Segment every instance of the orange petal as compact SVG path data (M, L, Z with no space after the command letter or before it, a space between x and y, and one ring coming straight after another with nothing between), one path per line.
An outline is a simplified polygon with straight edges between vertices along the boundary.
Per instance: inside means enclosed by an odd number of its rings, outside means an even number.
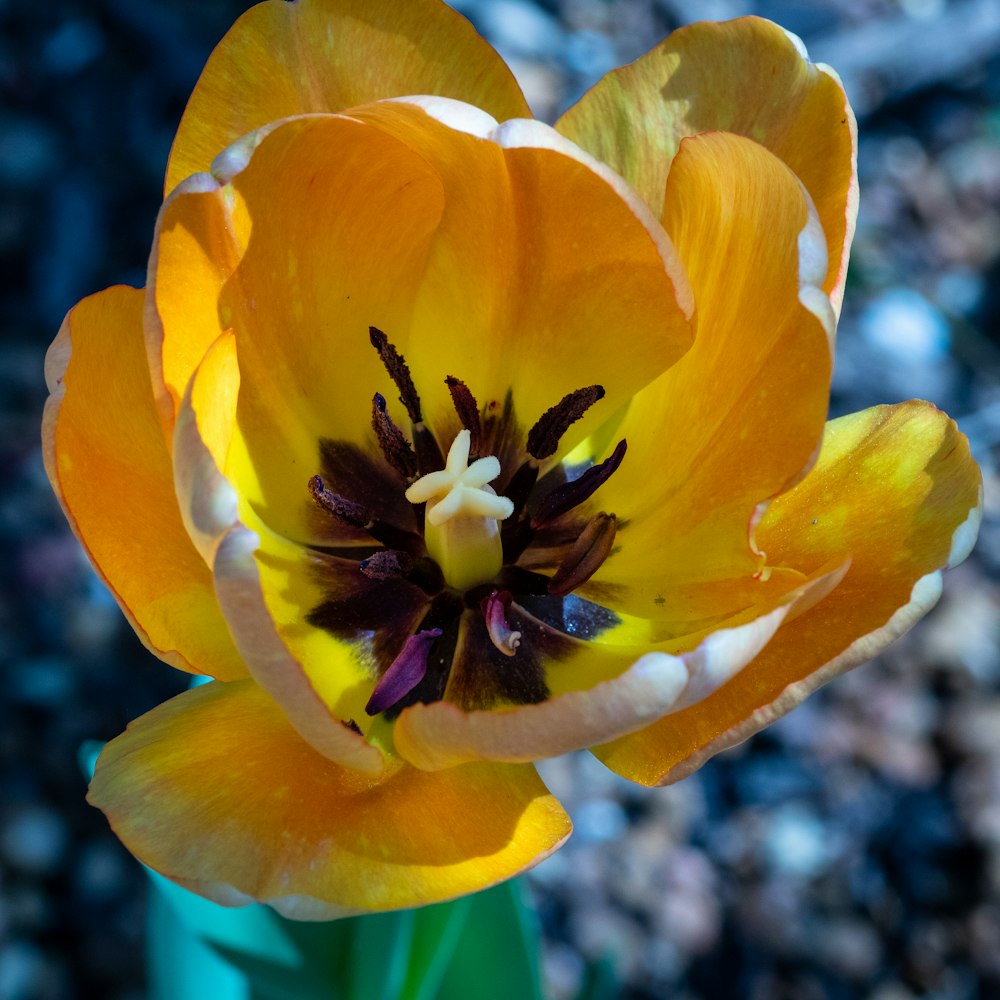
M305 484L319 469L319 441L327 437L376 451L370 420L372 394L381 390L400 424L407 425L395 391L367 338L370 324L382 329L407 359L433 428L446 436L459 428L444 380L450 374L464 379L481 404L502 407L509 390L518 416L529 425L568 391L600 382L610 398L567 436L566 447L657 375L688 347L691 330L677 290L687 279L667 267L668 242L656 220L639 218L609 180L577 157L537 144L544 141L575 149L543 126L544 137L500 126L495 142L447 127L422 109L398 101L358 108L352 117L305 117L281 124L264 137L231 185L247 206L253 229L247 250L221 296L223 323L236 331L241 379L239 422L255 481L239 487L274 531L299 541L312 538ZM451 108L490 121L483 113L449 101ZM628 332L612 340L609 330Z
M629 448L622 465L591 501L625 522L615 541L620 547L594 578L595 585L617 585L616 605L640 617L700 618L736 610L729 602L733 588L751 591L762 561L752 546L752 518L757 504L791 486L813 459L825 421L831 369L832 309L816 284L826 272L822 234L800 182L778 158L751 140L727 133L711 133L684 140L675 159L668 186L664 225L685 262L695 295L697 328L694 346L679 362L636 397L614 437L627 439Z
M735 675L761 651L785 619L812 605L836 586L843 574L843 567L823 573L770 606L742 615L742 621L710 631L704 638L661 644L689 650L678 653L658 651L651 644L643 654L597 642L583 643L579 658L585 669L594 670L588 659L619 663L620 674L586 689L558 694L541 703L503 709L464 712L449 701L415 705L401 712L394 729L396 750L417 767L435 770L478 759L523 762L562 754L629 733L702 700ZM561 666L571 671L578 665L571 660ZM547 673L551 676L558 665L549 665Z
M826 66L807 62L799 42L778 26L755 16L719 23L700 22L678 30L638 61L609 73L558 120L557 129L622 174L658 214L664 199L665 182L681 138L706 131L723 130L740 134L763 144L789 165L801 179L816 206L828 243L828 269L822 285L839 309L857 211L856 122L838 77Z
M43 422L43 443L47 472L73 530L145 645L160 658L181 669L225 679L247 676L214 596L211 575L184 529L176 500L169 457L154 402L143 343L143 291L118 286L82 301L69 313L46 359L46 376L50 394Z
M508 67L463 17L436 0L300 0L294 3L270 0L247 11L218 45L204 69L180 123L167 170L165 194L187 175L205 170L220 151L241 136L272 121L303 113L334 112L376 100L413 94L445 95L475 104L499 119L530 116L530 111Z
M347 770L323 758L297 736L269 697L250 681L231 684L211 684L192 689L149 712L106 746L98 762L89 798L106 812L117 835L141 861L199 893L229 905L263 900L291 918L324 919L369 911L419 906L476 891L526 870L555 850L570 833L568 818L531 767L474 764L431 775L402 764L379 781Z
M616 175L543 123L517 120L491 128L484 115L473 116L466 105L441 99L426 102L393 101L356 109L351 114L390 132L426 158L440 177L445 197L444 209L406 339L399 338L435 428L457 424L442 380L449 374L462 378L481 405L493 402L502 407L507 391L525 429L567 393L595 383L604 386L607 396L564 437L563 453L683 354L690 344L690 291L677 255L659 224Z
M818 464L800 485L772 503L757 532L771 559L807 570L837 555L850 555L852 562L844 581L814 608L784 627L748 667L703 703L599 749L596 754L614 771L645 784L662 784L686 776L719 751L740 742L795 706L819 685L873 656L910 627L934 605L940 592L940 570L965 558L976 537L981 509L981 478L964 439L951 420L927 403L915 402L867 410L829 423Z
M246 166L232 178L231 187L245 205L253 226L248 248L221 295L221 323L235 331L241 381L238 408L240 439L248 450L234 478L241 494L254 505L272 529L289 538L312 539L308 480L320 470L320 439L332 438L378 452L370 422L372 397L377 388L395 400L368 334L370 324L392 333L406 330L443 204L442 186L434 171L417 153L384 132L342 116L296 118L270 131L253 151Z

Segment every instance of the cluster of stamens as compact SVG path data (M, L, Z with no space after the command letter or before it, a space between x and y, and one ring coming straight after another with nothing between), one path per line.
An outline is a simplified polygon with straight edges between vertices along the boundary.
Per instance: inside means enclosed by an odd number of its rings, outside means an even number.
M612 551L617 527L615 515L601 512L584 522L567 516L591 497L619 466L627 448L623 439L609 458L569 482L557 471L548 490L538 478L544 462L557 452L563 433L605 394L598 384L568 394L530 426L517 470L508 478L502 497L489 485L503 474L499 457L478 454L487 439L482 411L466 384L450 374L445 380L461 427L444 457L440 445L423 420L421 403L406 362L383 332L371 326L370 339L395 386L411 423L408 437L391 418L384 396L374 393L371 422L382 455L401 480L422 532L408 531L355 498L340 493L317 474L308 483L315 506L339 522L365 532L377 546L357 566L366 577L380 582L400 578L419 584L430 597L446 590L462 600L456 607L477 610L489 641L504 657L515 657L525 640L520 630L510 626L509 614L516 592L562 599L590 579ZM441 627L419 628L405 640L376 685L366 708L369 716L396 709L419 688L443 632ZM518 564L533 545L557 555L551 577Z

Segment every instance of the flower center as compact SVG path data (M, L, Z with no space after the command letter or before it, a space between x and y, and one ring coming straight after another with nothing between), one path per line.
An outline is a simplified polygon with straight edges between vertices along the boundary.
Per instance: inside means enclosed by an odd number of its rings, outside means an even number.
M512 500L498 496L488 484L501 474L500 460L492 456L480 458L468 465L472 433L464 428L456 437L447 456L445 468L422 476L405 491L405 497L412 504L426 503L424 539L428 554L436 562L449 586L462 591L492 580L503 566L503 551L498 522L509 517L514 511Z
M613 551L618 523L614 514L588 509L588 500L622 463L627 445L621 440L608 458L571 479L561 464L545 471L567 429L605 395L601 385L586 386L566 395L524 431L510 396L480 405L464 382L451 375L445 379L460 426L446 454L423 417L421 401L404 358L381 330L371 327L369 335L409 417L408 434L393 421L382 393L373 394L371 418L378 454L347 442L320 440L320 472L307 483L318 518L315 531L329 542L313 546L314 572L326 598L306 614L307 622L357 646L361 657L372 666L376 682L365 712L393 718L408 705L445 698L467 709L542 701L548 697L548 667L619 621L605 606L578 594Z

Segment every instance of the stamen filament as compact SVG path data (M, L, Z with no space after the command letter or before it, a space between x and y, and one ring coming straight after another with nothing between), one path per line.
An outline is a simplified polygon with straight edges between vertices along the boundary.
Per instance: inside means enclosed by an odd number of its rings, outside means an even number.
M601 512L591 520L571 547L549 582L548 591L555 596L564 596L584 584L600 567L611 552L616 534L616 515Z
M511 592L493 590L489 596L483 599L481 606L490 639L495 647L506 656L514 656L521 643L522 633L511 629L506 618L506 611L512 600Z

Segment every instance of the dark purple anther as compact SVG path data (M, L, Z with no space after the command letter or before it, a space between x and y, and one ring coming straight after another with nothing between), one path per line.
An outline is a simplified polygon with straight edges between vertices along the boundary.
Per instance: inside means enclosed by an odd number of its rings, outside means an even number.
M483 599L480 606L485 619L489 636L495 647L506 656L514 656L521 641L521 632L512 630L506 618L506 611L512 600L511 592L493 590L489 596Z
M571 547L549 582L547 591L554 596L565 596L586 582L597 571L607 558L613 546L616 533L616 515L602 512L595 516L587 525L576 541Z
M453 376L447 376L445 381L451 395L454 407L463 427L469 430L471 438L470 447L471 455L478 456L481 437L481 424L478 403L464 382Z
M528 433L526 446L529 454L537 460L543 460L556 452L561 437L570 426L582 417L593 404L604 397L605 391L601 385L594 385L576 390L568 394L554 406L549 409L537 420Z
M390 549L383 549L360 561L359 565L360 571L370 578L380 580L384 580L399 576L403 576L413 569L413 560L406 552Z
M575 480L555 488L542 499L531 519L531 527L536 529L549 523L591 497L601 485L606 482L621 464L627 449L627 443L623 438L618 444L611 456L603 462L587 470Z
M369 330L370 341L377 351L384 367L400 393L400 401L406 409L411 421L415 424L422 421L420 398L415 388L409 368L402 356L384 333L376 327L370 325Z
M437 628L418 632L407 639L402 649L376 685L366 706L366 713L371 716L377 715L394 706L415 688L425 676L427 668L427 661L434 643L442 634L442 629Z
M373 522L370 512L363 506L327 489L323 480L319 475L315 475L309 481L308 486L314 501L320 508L353 526L365 529Z
M417 456L409 442L387 412L386 399L379 393L374 394L372 406L372 426L384 457L402 478L409 481L416 477L418 472Z

